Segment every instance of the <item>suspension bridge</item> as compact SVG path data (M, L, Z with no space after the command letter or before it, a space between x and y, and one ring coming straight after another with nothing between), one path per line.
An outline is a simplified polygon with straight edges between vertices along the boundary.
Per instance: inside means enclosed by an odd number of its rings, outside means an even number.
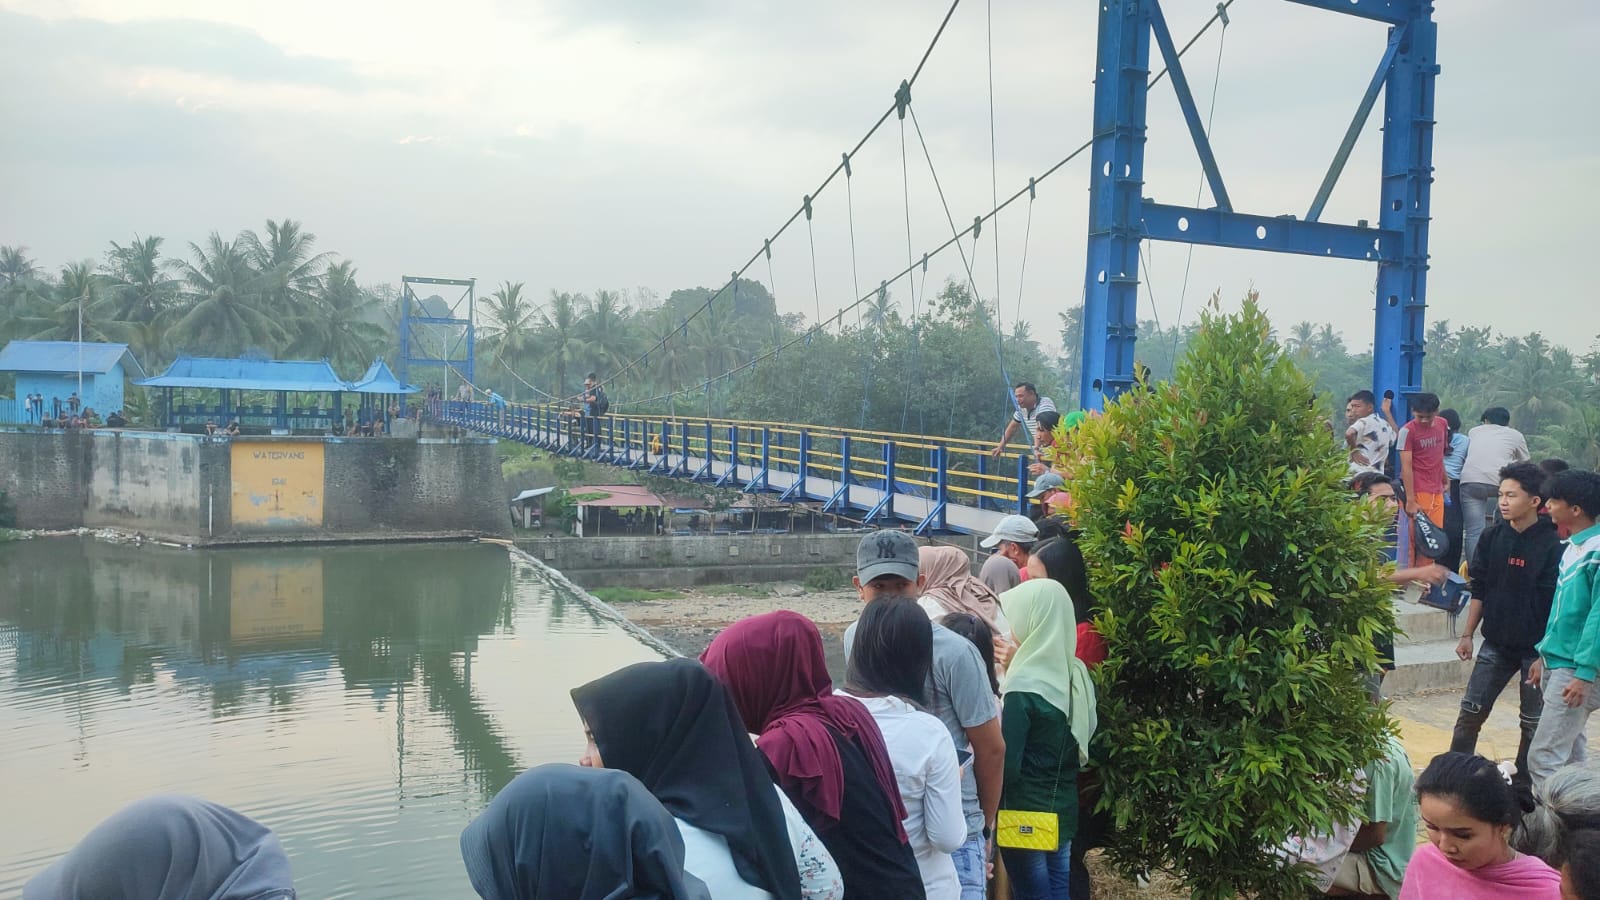
M681 325L599 382L613 394L612 409L583 434L571 414L574 398L558 397L505 369L542 400L534 405L459 399L437 403L431 414L437 422L621 467L775 496L781 502L821 503L823 511L871 522L912 523L918 534L987 532L1003 515L1025 511L1030 479L1026 457L1013 452L991 458L992 443L964 439L806 424L644 414L664 402L698 396L823 333L903 280L912 281L913 320L916 314L915 276L952 247L993 342L999 375L1010 385L999 326L999 288L985 301L972 269L986 228L998 247L995 218L1026 197L1028 216L1018 276L1020 292L1038 187L1084 153L1089 154L1089 205L1077 406L1094 411L1135 384L1138 293L1146 240L1263 251L1374 263L1373 389L1395 398L1395 416L1406 418L1406 398L1421 390L1432 163L1437 36L1431 0L1273 0L1387 25L1377 64L1315 194L1302 212L1235 210L1209 136L1234 0L1216 3L1214 14L1181 46L1174 40L1162 0L1099 0L1091 137L1001 199L994 157L992 24L988 45L992 208L962 227L952 211L913 102L914 89L962 0L953 0L910 75L893 92L893 101L792 212ZM736 303L739 280L764 264L771 285L773 245L803 222L809 244L815 316L810 326L735 368L650 397L627 397L630 378L688 334L689 324L721 303ZM402 303L400 378L433 366L487 398L475 380L473 281L407 277ZM863 292L856 255L852 158L893 120L899 131L906 237L905 265ZM1147 99L1163 80L1170 84L1200 166L1201 186L1191 207L1155 202L1144 191ZM824 318L812 225L818 197L842 183L846 194L854 301ZM1352 223L1323 222L1326 206L1381 96L1382 158L1375 216ZM921 149L950 236L918 255L913 249L907 147ZM1217 51L1209 109L1203 114L1182 58L1214 29ZM445 314L417 302L412 284L444 284L464 289ZM1208 190L1213 205L1197 205Z

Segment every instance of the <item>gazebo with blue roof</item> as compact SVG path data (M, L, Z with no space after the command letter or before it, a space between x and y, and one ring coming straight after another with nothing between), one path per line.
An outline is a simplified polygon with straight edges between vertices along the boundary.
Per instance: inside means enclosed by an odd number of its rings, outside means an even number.
M208 422L216 422L220 428L236 418L242 426L288 430L328 431L339 421L343 393L354 390L353 385L338 378L328 361L294 361L253 358L228 359L180 356L160 375L134 382L140 386L164 389L166 427L204 426ZM276 398L270 407L260 401L264 395ZM215 405L209 391L217 391Z
M382 398L419 393L420 389L413 385L401 384L382 358L377 358L371 365L365 374L353 384L352 391L362 395L360 416L362 421L370 421L375 417L383 419L386 425L390 425L388 417L388 406ZM377 410L372 409L376 400Z
M81 409L93 409L102 416L124 409L124 380L145 377L145 372L125 343L13 340L0 349L0 372L15 372L14 409L6 410L0 421L32 422L37 425L42 418L57 418L54 401L59 400L64 411L71 396L78 393ZM43 412L27 409L26 398L33 393L43 397Z

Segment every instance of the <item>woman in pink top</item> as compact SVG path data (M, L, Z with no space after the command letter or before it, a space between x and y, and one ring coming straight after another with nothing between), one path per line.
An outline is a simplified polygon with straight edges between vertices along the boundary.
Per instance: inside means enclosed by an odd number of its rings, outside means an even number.
M1415 783L1420 813L1429 842L1415 852L1405 872L1399 900L1560 900L1560 874L1536 857L1520 854L1510 844L1510 834L1522 814L1512 789L1493 762L1477 755L1451 752L1436 756Z

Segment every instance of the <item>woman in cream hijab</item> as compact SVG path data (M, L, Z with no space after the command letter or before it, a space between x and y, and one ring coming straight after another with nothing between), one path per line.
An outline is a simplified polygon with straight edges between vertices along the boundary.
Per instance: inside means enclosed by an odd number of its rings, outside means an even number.
M1070 845L1078 825L1077 777L1080 766L1088 761L1089 743L1097 725L1095 693L1087 667L1076 656L1076 623L1068 591L1054 580L1034 578L1000 595L1000 601L1007 611L1016 648L1002 684L1002 731L1007 745L1002 809L1056 814L1061 842L1056 850L1001 849L1017 900L1067 898L1070 875Z

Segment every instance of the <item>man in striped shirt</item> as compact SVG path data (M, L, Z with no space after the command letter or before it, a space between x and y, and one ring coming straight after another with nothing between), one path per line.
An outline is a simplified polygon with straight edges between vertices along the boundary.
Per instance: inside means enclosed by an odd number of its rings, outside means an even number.
M1022 382L1015 385L1014 394L1017 408L1013 412L999 444L991 451L991 457L999 457L1016 433L1019 425L1024 429L1030 448L1028 452L1033 453L1037 446L1037 418L1040 413L1047 411L1056 411L1056 406L1050 398L1040 396L1032 383Z

